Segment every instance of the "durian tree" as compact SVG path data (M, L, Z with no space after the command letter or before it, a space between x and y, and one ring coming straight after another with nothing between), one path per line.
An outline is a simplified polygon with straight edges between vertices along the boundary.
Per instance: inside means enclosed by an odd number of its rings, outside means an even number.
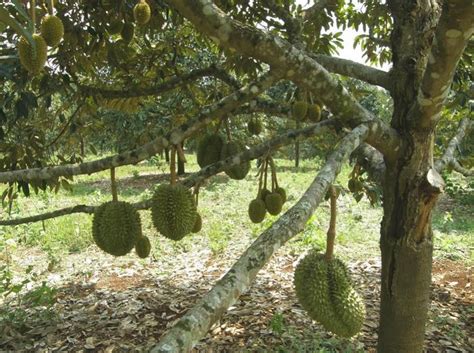
M5 1L0 8L0 99L1 147L0 182L8 184L2 198L14 199L14 187L53 190L66 185L75 175L88 174L139 162L170 148L175 153L184 140L246 118L251 135L257 135L274 120L292 121L296 127L254 145L249 149L231 148L202 164L199 172L176 182L191 211L184 234L197 229L202 221L186 191L204 179L259 158L267 166L268 151L331 132L339 141L300 200L259 236L222 279L162 337L154 352L189 351L249 285L274 252L292 237L301 232L351 153L380 189L383 206L380 243L382 257L379 352L422 352L429 303L433 241L430 215L443 188L441 172L451 168L470 176L473 170L460 163L456 152L465 135L474 128L467 109L458 109L462 118L447 146L436 156L434 147L438 126L454 125L444 110L446 105L459 106L460 93L472 98L472 43L474 8L469 0L399 0L350 2L325 0L303 2L267 0L259 1L160 0L82 1ZM159 126L135 148L110 157L84 162L77 155L77 144L101 133L103 111L114 108L123 112L139 109L141 105L167 107L169 117L184 116L166 129ZM347 77L386 90L394 102L390 122L361 105L359 96ZM370 64L391 64L387 71L333 56L341 45L340 31L350 27L364 31L355 39ZM80 212L101 215L108 207L99 205L79 205L44 214L0 221L3 226L34 222ZM140 257L149 255L149 243L138 235L135 243L127 243L126 250L135 246ZM256 221L265 216L260 186L252 216ZM126 206L127 212L153 208L153 199ZM180 93L183 104L168 104Z

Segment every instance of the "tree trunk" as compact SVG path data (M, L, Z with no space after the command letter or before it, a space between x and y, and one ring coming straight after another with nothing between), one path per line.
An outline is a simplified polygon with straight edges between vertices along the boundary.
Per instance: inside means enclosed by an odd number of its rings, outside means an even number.
M299 167L300 155L300 143L301 142L297 141L295 143L295 168L297 168ZM299 120L297 120L296 123L296 129L300 129L300 125L301 125Z
M425 327L428 313L433 249L431 221L431 212L443 187L442 179L433 167L431 142L433 138L432 134L410 137L405 152L399 160L387 165L384 187L384 215L381 231L382 275L379 340L378 341L378 352L389 353L415 353L423 351Z
M164 151L166 163L169 163L170 161L170 152L168 148L165 148Z

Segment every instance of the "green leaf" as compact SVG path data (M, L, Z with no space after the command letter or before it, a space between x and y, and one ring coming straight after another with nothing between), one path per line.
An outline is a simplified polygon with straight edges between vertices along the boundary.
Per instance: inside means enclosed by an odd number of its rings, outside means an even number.
M2 22L11 27L18 34L26 38L32 47L35 49L36 47L32 37L32 33L31 33L19 23L16 19L12 17L8 11L4 8L0 8L0 22Z

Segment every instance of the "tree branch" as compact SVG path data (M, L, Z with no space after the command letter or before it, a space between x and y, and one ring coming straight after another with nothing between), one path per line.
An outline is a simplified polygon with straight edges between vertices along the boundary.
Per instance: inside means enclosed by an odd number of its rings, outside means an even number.
M356 99L345 89L341 82L333 78L329 72L304 51L297 48L281 38L231 19L209 0L190 1L186 0L166 0L166 2L175 8L185 17L195 25L197 29L204 33L220 45L229 49L265 62L273 69L281 70L286 73L286 77L306 89L318 94L321 101L348 126L353 127L365 122L377 121L369 135L367 142L377 148L389 159L395 159L400 149L400 141L398 133L386 124L375 117L358 103Z
M295 140L299 140L311 137L325 132L334 127L334 120L327 120L320 123L314 124L303 129L289 131L255 147L210 165L193 174L180 182L185 186L190 188L208 178L230 167L240 164L245 161L259 158L270 151L285 145L292 144ZM71 214L78 213L85 213L92 214L95 210L96 206L77 205L77 206L69 207L38 215L21 218L0 221L0 226L16 225L41 221ZM135 208L140 210L151 208L151 199L144 201L132 204Z
M162 83L152 87L136 87L125 90L114 90L103 88L99 88L86 85L78 85L79 89L86 95L91 96L97 96L110 99L119 98L141 97L145 96L158 95L176 88L205 76L211 76L216 77L229 84L232 88L236 89L240 88L238 81L230 75L223 69L214 64L206 68L202 68L194 70L186 74L174 76Z
M460 121L456 134L450 141L443 155L440 159L436 161L435 165L435 169L440 173L446 168L450 166L454 167L458 160L455 157L455 152L461 143L466 134L472 129L474 128L474 121L470 120L468 117Z
M450 88L458 62L464 50L474 31L474 7L471 1L461 0L446 1L436 30L428 62L418 94L417 102L412 113L416 124L419 129L425 129L434 127L438 121L441 115L441 110L450 91Z
M303 230L309 218L323 199L328 188L339 172L342 164L352 150L359 145L368 134L368 128L361 125L343 139L299 201L258 237L256 241L252 244L230 269L199 302L182 317L177 322L152 350L153 353L187 352L207 333L210 328L225 312L228 308L236 302L240 295L248 289L258 272L267 262L276 250L282 246L291 238Z
M316 54L310 56L313 58L328 70L328 71L361 80L370 84L377 85L390 91L390 81L389 74L385 71L374 68L349 60L324 55Z
M69 176L86 174L90 174L122 165L135 164L152 156L160 152L162 148L166 147L171 144L178 144L183 140L207 124L211 121L220 119L231 112L242 104L252 99L262 93L273 84L276 80L275 76L266 74L254 82L236 91L213 105L203 108L196 118L189 123L186 123L175 129L166 135L157 137L152 141L136 149L94 161L77 164L70 164L51 167L26 169L2 172L0 174L0 182L11 182L21 180L47 179L62 176Z

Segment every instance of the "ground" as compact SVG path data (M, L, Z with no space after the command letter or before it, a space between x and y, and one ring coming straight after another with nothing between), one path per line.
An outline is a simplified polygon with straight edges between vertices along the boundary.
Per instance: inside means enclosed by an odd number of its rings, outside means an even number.
M41 223L0 229L1 256L3 261L3 284L10 274L20 293L0 296L0 351L144 351L158 341L163 332L204 294L226 271L244 250L276 218L268 216L261 225L254 225L247 218L247 204L256 195L255 168L243 182L231 181L223 174L212 178L201 188L199 208L204 220L203 231L176 244L156 234L151 224L149 212L141 212L144 231L153 242L152 257L141 261L134 253L117 259L99 251L90 239L90 215L75 215ZM277 252L270 262L259 274L254 284L211 330L193 351L205 352L372 352L377 338L380 260L378 245L378 233L381 216L380 207L371 207L365 198L358 203L348 194L340 196L336 254L348 263L355 283L366 302L368 314L362 333L349 340L337 338L309 319L296 300L292 283L294 267L306 250L312 247L323 248L328 219L328 205L324 202L309 222L305 230ZM427 352L469 352L474 350L473 331L472 254L474 227L472 209L472 193L464 192L447 193L440 201L434 216L435 250L432 299L426 342ZM62 191L57 195L43 194L26 199L20 196L13 209L14 216L33 214L79 203L98 204L110 198L106 172L93 176L76 178L73 193ZM120 197L128 201L144 199L151 195L153 185L167 178L156 174L164 171L163 164L155 161L118 169ZM293 169L291 161L277 160L280 184L288 189L289 198L285 210L295 203L318 170L319 161L304 161L299 170ZM338 182L346 186L350 167L346 165ZM455 182L467 186L467 180L455 178ZM197 169L190 159L188 171Z

